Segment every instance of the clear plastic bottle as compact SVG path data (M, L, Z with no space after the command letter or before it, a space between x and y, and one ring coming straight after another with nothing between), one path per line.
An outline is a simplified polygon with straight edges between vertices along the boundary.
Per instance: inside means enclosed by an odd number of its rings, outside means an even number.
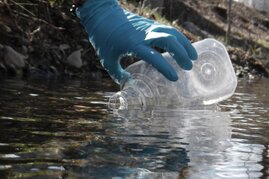
M149 64L143 61L139 61L129 66L127 70L133 75L133 79L123 84L121 91L113 95L109 100L109 108L114 109L146 109L159 107L164 108L172 106L183 107L194 107L214 104L224 100L232 96L237 86L237 79L233 67L226 49L224 45L218 41L213 39L204 39L206 40L199 41L193 44L198 53L198 59L194 61L192 70L188 71L181 69L174 59L167 53L163 54L164 58L174 67L180 79L175 82L169 81L153 67Z

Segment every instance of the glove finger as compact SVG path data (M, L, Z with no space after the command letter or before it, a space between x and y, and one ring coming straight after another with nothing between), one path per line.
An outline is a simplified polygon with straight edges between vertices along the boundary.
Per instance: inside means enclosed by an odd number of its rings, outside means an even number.
M188 55L185 48L177 41L176 37L170 35L164 36L166 35L161 35L165 33L159 33L160 35L160 37L151 40L150 45L158 47L163 49L170 53L170 54L176 61L180 67L186 70L190 70L192 68L192 64L191 60ZM155 33L157 32L153 32L151 33Z
M134 52L137 57L141 58L145 61L149 63L161 73L168 79L171 81L177 81L178 79L177 73L176 72L170 64L164 59L160 53L153 49L145 45L140 45L135 48Z
M166 26L161 26L163 27L158 27L153 30L153 32L161 32L169 34L175 36L177 39L182 45L186 50L190 59L195 60L198 58L198 55L195 49L191 43L184 34L180 32L176 29L172 27Z
M116 83L120 84L124 81L125 81L131 77L130 73L129 73L121 67L119 58L115 57L113 58L109 57L111 58L104 58L101 62L103 66L107 71L111 77Z

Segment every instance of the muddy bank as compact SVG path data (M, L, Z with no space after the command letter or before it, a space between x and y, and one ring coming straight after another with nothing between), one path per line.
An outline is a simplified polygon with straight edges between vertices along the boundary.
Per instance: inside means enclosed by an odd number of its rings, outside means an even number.
M1 76L21 76L27 78L55 78L59 76L86 78L99 78L108 77L106 73L100 65L97 59L96 53L88 41L87 35L80 24L78 19L72 15L69 10L72 4L56 4L52 6L46 1L24 1L30 4L24 6L25 10L13 1L2 2L1 0L0 5L0 70ZM17 64L21 62L21 66Z
M26 4L19 4L13 1L0 1L0 76L17 76L32 79L51 79L64 76L69 77L98 79L109 78L106 72L100 65L98 59L94 50L88 41L87 35L80 24L78 19L72 15L69 10L72 4L66 2L62 4L50 4L46 1L41 1L25 0ZM247 78L268 77L268 72L269 66L268 61L269 37L268 14L262 13L248 8L236 3L234 13L231 44L228 48L238 77ZM170 23L182 31L193 41L209 37L213 37L219 40L224 41L226 25L226 6L224 0L217 3L209 0L203 1L164 1L163 8L159 12L167 19L167 23ZM142 7L138 4L121 1L122 5L126 8L132 11L153 19L159 20L156 11Z

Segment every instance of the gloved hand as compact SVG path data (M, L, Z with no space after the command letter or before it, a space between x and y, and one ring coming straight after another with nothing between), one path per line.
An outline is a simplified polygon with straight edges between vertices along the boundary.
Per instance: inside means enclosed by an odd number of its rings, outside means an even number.
M192 64L191 60L195 60L197 57L196 51L187 38L181 33L172 27L163 25L156 22L129 12L121 8L117 0L86 0L84 4L77 9L77 15L86 29L91 43L96 50L101 60L101 64L109 73L112 78L118 83L120 83L130 78L132 76L120 66L120 59L124 56L130 54L138 57L151 64L168 79L172 81L177 81L178 77L172 66L163 58L159 52L150 47L154 46L161 48L169 52L183 69L188 70L192 69Z

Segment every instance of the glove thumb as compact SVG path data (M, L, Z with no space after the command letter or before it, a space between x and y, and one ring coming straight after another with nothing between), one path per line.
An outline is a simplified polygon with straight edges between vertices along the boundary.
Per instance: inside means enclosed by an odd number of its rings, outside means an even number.
M102 58L101 63L103 66L107 71L111 77L116 83L121 84L125 81L126 81L131 78L131 74L122 68L120 64L120 59L119 57L111 56L110 57L106 57Z

